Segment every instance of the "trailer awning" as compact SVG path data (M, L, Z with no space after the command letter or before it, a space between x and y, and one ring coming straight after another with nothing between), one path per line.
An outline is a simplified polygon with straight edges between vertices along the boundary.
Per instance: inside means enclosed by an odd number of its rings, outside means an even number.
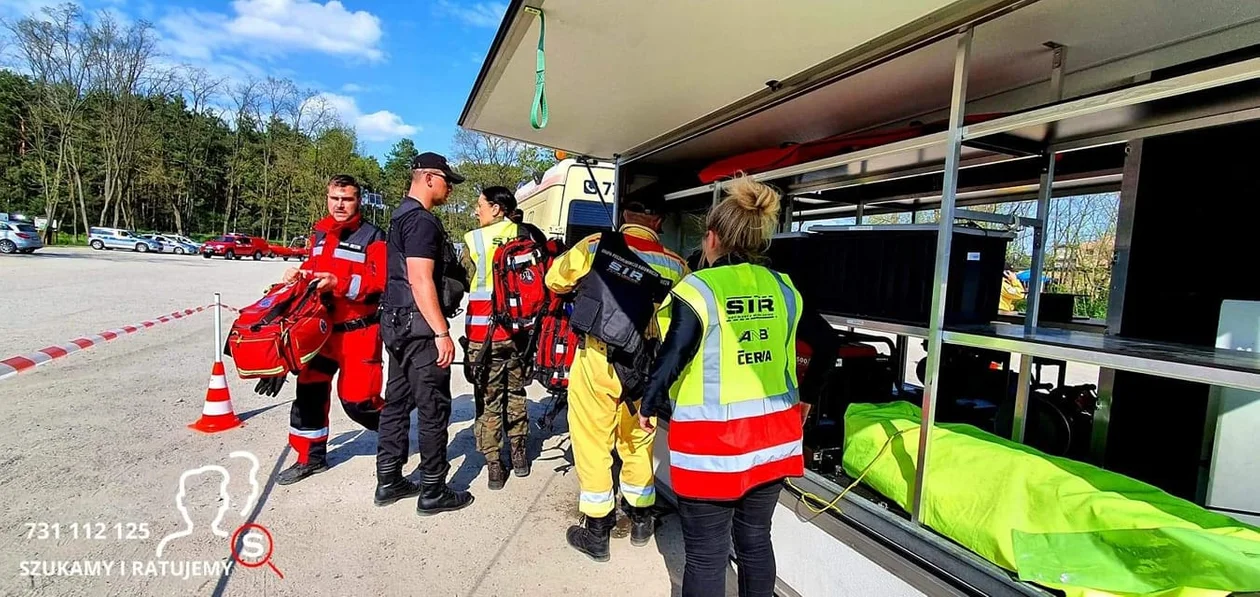
M589 2L578 0L530 0L546 13L547 90L552 121L542 131L530 128L539 22L519 0L510 6L459 123L466 128L605 159L617 155L633 160L652 154L653 163L702 163L741 152L919 120L943 119L947 113L955 44L951 37L961 26L976 25L967 112L1019 112L1051 103L1051 44L1066 46L1067 58L1062 73L1062 99L1084 96L1132 84L1162 69L1248 48L1260 33L1260 3L1240 3L1235 0L1108 0L901 0L876 3L853 0L769 0ZM1139 110L1117 110L1087 122L1063 123L1052 140L1043 128L1011 132L1039 143L1091 142L1109 128L1125 128L1149 115Z
M1016 3L1012 0L900 0L874 3L863 0L795 0L787 3L764 0L725 0L716 3L693 0L637 0L633 2L596 2L581 0L516 0L509 8L458 124L466 128L595 157L630 154L668 136L755 108L758 103L797 92L819 79L907 49L977 17ZM534 95L539 19L525 10L526 5L541 8L546 17L545 43L547 92L551 119L541 131L531 127L530 110Z

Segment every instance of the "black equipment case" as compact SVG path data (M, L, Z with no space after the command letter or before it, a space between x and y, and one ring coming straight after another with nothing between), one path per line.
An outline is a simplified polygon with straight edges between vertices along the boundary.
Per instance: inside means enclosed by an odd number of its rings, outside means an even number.
M784 234L773 239L768 254L774 269L789 274L807 303L820 312L922 326L929 323L938 229L936 224L883 226L816 226L807 233ZM987 324L997 316L1007 246L1014 234L978 228L955 227L950 261L945 318L946 325Z

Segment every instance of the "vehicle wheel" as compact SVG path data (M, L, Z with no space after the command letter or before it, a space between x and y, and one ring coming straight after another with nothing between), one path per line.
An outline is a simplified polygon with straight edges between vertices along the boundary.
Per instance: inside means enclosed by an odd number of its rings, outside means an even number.
M90 247L95 250L100 250L104 249L104 245L102 241L98 240L94 240L89 243Z
M173 250L175 254L181 255L185 254L185 250L181 247L177 247Z
M149 249L148 245L141 243L137 243L135 247L135 251L143 253L148 253Z
M210 253L203 253L202 256L206 259L210 259L212 258L212 254Z
M274 253L270 253L266 256L270 259L272 259L276 258L276 254Z
M16 245L13 241L6 239L0 241L0 254L11 254L17 251Z
M225 252L224 257L229 260L237 258L234 251L230 250L229 250Z
M263 256L261 252L254 252L252 256L253 260L257 261L261 260Z

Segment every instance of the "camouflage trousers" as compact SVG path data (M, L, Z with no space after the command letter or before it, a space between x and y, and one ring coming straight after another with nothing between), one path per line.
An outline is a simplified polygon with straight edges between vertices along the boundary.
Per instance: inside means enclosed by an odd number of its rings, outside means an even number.
M474 378L474 394L477 414L474 429L478 450L490 459L497 459L503 444L504 431L509 438L527 437L529 425L525 387L527 372L516 344L512 341L492 342L486 365L487 371L483 373L478 371ZM467 351L469 362L475 365L481 358L482 343L470 342Z

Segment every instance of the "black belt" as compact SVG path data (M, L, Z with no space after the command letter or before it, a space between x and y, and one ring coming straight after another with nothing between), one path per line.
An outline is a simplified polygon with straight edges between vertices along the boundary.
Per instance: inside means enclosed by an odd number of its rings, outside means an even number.
M362 318L351 320L333 325L333 331L337 332L354 331L352 330L362 329L375 324L379 323L379 313L373 313L373 314Z

